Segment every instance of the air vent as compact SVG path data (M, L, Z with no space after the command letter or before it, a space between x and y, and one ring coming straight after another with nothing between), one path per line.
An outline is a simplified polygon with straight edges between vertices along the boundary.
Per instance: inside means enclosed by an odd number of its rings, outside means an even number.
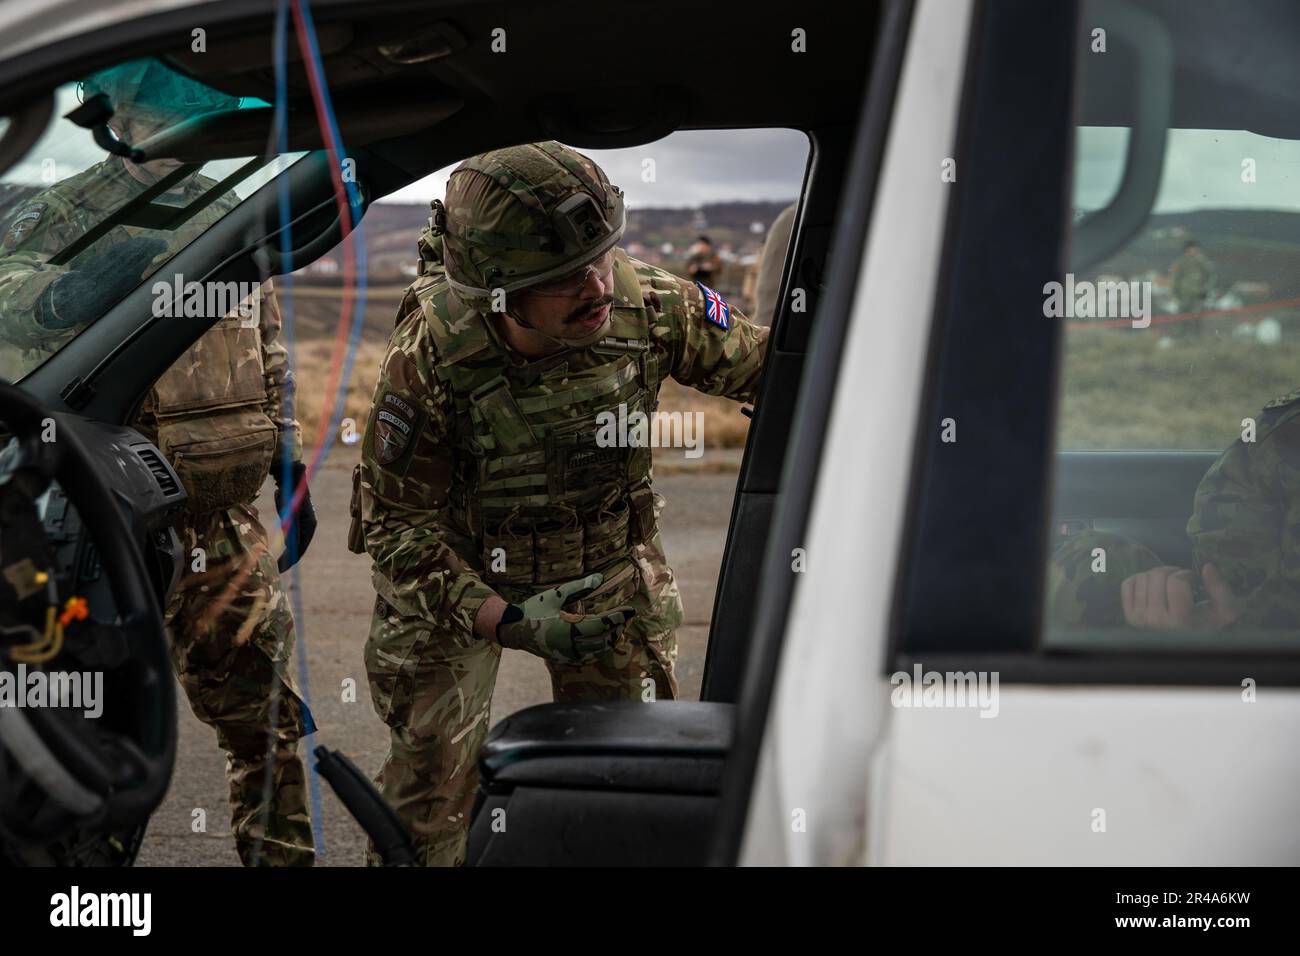
M180 494L180 487L177 479L154 448L147 446L135 446L133 450L148 468L165 497L174 497Z

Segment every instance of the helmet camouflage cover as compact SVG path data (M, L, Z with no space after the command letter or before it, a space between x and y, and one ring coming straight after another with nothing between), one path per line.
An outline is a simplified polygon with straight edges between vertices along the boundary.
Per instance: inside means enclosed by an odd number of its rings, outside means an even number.
M450 287L464 303L483 312L489 310L494 289L508 293L569 274L600 257L620 240L625 228L625 210L622 192L610 183L603 171L589 158L554 141L498 149L464 160L449 177L445 202L433 201L432 235L442 238L442 259Z

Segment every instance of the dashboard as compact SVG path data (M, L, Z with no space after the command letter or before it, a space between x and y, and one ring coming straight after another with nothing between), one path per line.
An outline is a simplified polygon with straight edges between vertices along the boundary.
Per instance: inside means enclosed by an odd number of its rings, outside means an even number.
M95 466L108 486L143 557L160 608L165 607L166 595L179 579L185 558L181 542L173 526L183 508L187 496L178 477L155 445L131 428L62 416L59 425L75 427L95 458ZM38 514L54 555L55 574L60 593L84 596L91 616L102 623L112 623L116 616L115 603L96 543L86 533L83 520L57 481L37 500Z

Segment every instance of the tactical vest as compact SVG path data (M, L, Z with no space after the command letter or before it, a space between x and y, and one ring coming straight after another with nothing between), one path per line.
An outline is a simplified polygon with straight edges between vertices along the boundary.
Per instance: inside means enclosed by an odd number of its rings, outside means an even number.
M451 396L454 468L448 499L450 517L459 532L473 539L483 579L509 600L519 600L548 586L596 572L604 574L603 592L618 582L624 600L636 586L632 547L652 539L656 530L651 475L651 448L609 442L623 436L616 424L637 412L651 417L657 405L658 361L649 336L650 324L634 267L621 252L616 257L610 334L593 346L521 363L490 331L483 316L460 305L443 281L434 281L416 293L440 358L434 372Z
M258 286L241 316L237 306L208 329L158 380L147 395L134 424L154 440L177 473L187 493L186 509L194 513L210 513L254 501L269 472L277 440L277 427L264 410L267 399L264 350L260 330L263 289ZM84 228L91 228L141 189L112 159L77 177L69 187L85 191L89 198L79 199L77 207L87 218ZM171 254L187 246L237 204L232 195L224 193L171 234L165 234ZM182 206L217 188L217 181L199 174L180 197L158 196L153 202ZM140 228L118 226L114 231L126 236L143 234ZM101 176L108 185L96 186ZM149 282L164 277L160 271Z
M266 374L260 326L263 291L259 286L245 315L231 311L203 334L156 382L141 410L141 424L156 430L156 442L179 476L188 494L187 509L195 513L211 513L255 500L271 468L277 440L277 426L266 413Z

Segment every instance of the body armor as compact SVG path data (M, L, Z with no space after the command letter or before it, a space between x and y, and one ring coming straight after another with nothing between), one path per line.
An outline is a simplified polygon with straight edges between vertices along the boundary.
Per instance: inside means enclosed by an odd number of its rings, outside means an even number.
M157 445L176 471L188 494L187 509L196 513L206 513L253 501L270 471L277 442L277 426L266 413L266 373L260 327L263 290L259 287L252 296L251 308L242 316L237 310L224 316L190 347L156 382L141 410L140 425L153 433Z
M454 467L448 500L452 523L473 543L483 579L509 600L521 599L551 585L599 571L614 591L631 593L613 584L634 578L631 546L649 541L655 533L654 496L651 487L651 447L602 447L596 442L602 415L654 414L660 375L637 277L621 252L615 262L615 299L609 335L595 345L527 362L514 358L490 330L484 317L461 304L437 278L416 293L440 355L436 373L447 387L454 404Z

